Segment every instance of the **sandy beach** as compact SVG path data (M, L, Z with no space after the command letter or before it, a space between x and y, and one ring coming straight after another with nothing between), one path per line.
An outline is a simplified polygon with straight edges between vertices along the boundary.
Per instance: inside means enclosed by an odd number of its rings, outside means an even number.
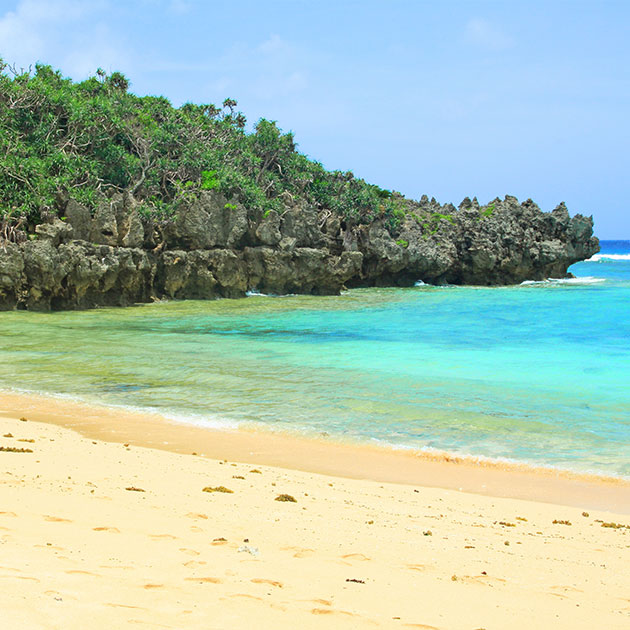
M0 627L9 629L52 628L360 628L367 627L463 629L544 628L627 628L630 624L630 485L626 482L463 462L423 459L402 453L243 431L215 432L63 401L4 394L0 397ZM284 494L296 500L276 500Z

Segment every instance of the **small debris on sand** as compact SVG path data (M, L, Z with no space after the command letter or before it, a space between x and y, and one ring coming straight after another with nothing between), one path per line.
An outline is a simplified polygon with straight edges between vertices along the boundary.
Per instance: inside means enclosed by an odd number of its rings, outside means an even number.
M0 452L22 453L32 453L33 451L32 449L26 448L22 448L8 447L0 446Z
M286 502L291 502L296 503L297 501L292 495L286 494L279 494L275 499L275 501Z

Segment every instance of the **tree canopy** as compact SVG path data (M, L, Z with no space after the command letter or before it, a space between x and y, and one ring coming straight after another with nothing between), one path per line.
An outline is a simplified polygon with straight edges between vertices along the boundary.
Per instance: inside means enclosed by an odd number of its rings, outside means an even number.
M298 151L292 133L283 133L274 121L261 119L250 133L246 129L246 121L235 100L227 97L221 106L188 103L176 108L164 97L134 95L129 90L129 80L120 72L107 73L100 69L84 82L74 82L47 65L36 65L34 71L17 71L0 60L0 216L31 225L45 212L60 212L64 200L71 197L91 208L116 191L130 191L148 214L164 217L176 213L179 203L191 201L199 191L215 189L249 207L281 211L288 201L315 205L359 222L369 222L380 215L394 224L400 219L402 197L370 184L348 172L330 171Z

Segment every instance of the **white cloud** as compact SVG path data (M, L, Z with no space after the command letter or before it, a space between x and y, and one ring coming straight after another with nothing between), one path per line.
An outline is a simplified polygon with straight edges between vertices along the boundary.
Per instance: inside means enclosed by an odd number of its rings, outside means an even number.
M487 50L496 51L504 50L513 46L513 39L503 32L500 27L483 18L473 18L466 24L465 31L465 35L467 42L473 45Z
M206 83L206 91L210 99L221 100L226 96L237 95L242 99L253 99L267 102L299 95L309 87L307 68L311 62L310 58L291 42L273 34L262 42L252 45L236 43L217 61L207 69L211 72L214 67L221 67L222 75Z
M274 34L263 42L256 49L261 52L266 54L270 54L283 53L288 51L292 48L281 37L276 34Z
M105 0L86 2L78 0L20 0L14 9L0 16L0 54L7 63L26 68L38 62L47 63L60 68L63 73L78 79L92 73L99 67L118 69L124 64L126 69L128 65L123 47L101 18L109 3Z
M192 7L190 3L186 0L171 0L169 7L169 10L173 13L177 15L183 15L189 13Z

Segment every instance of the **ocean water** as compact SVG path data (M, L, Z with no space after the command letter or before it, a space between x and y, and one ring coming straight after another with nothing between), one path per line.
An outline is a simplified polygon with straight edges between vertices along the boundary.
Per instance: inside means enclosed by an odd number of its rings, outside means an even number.
M283 297L253 296L243 300L165 302L129 308L55 313L0 312L0 388L68 396L86 401L157 411L177 420L213 427L245 425L312 435L327 434L333 439L501 459L630 478L630 241L603 241L601 254L570 269L578 278L497 288L416 286L408 289L357 289L336 297L289 296Z

